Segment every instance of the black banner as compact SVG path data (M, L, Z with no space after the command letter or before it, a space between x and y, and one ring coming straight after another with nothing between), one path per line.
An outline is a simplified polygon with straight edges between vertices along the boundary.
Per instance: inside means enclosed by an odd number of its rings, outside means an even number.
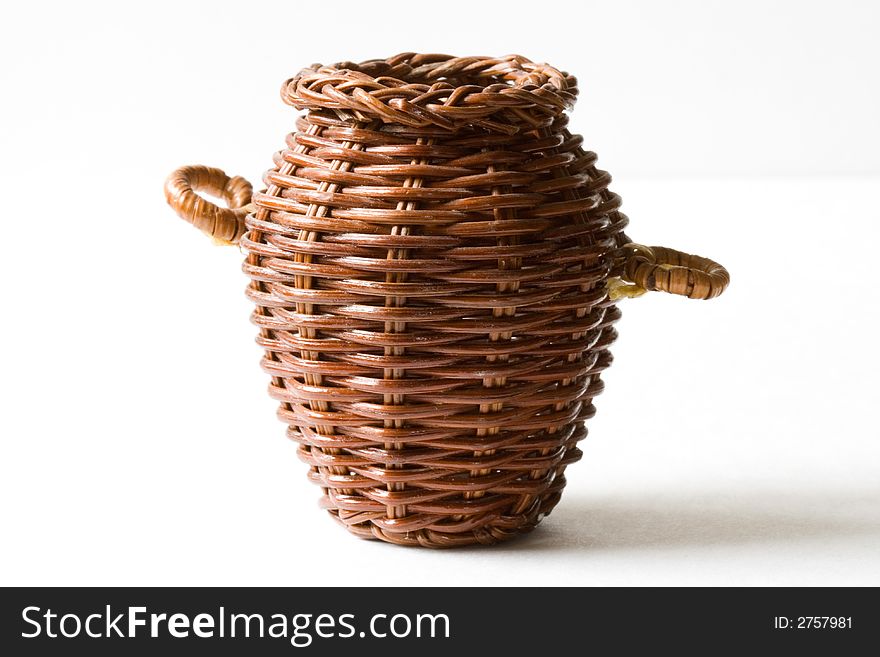
M188 655L205 653L275 655L287 654L340 655L352 650L364 655L439 655L454 651L523 654L553 651L585 653L602 648L601 654L627 654L647 646L679 653L714 654L732 649L777 650L784 654L853 654L847 651L877 645L879 606L873 589L718 589L446 588L296 588L292 589L216 588L184 589L150 588L22 588L2 590L0 647L5 655L120 654Z

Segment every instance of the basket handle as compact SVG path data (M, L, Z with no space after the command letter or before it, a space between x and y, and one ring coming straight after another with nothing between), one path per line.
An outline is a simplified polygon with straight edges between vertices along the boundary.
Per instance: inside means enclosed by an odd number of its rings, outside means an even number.
M251 203L253 189L251 184L239 175L231 178L220 169L197 165L179 167L166 179L165 186L166 200L179 216L203 232L221 242L232 244L236 243L246 231L245 218L254 209ZM221 207L201 196L197 192L204 192L224 200L228 207Z
M609 297L612 301L624 298L640 296L647 291L660 291L696 299L706 300L721 295L729 285L730 276L725 267L710 259L659 246L647 246L631 243L622 246L623 260L620 278L613 278L608 281Z

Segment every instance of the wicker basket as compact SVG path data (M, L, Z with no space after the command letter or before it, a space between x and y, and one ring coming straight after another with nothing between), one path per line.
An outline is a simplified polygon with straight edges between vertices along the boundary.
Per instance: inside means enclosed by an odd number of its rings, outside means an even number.
M273 397L313 481L324 490L322 506L355 535L405 545L440 547L495 543L530 530L560 501L566 467L581 457L577 443L588 434L583 422L596 412L591 400L604 389L599 374L610 365L618 299L654 289L702 300L720 295L730 280L725 269L713 261L664 248L635 245L626 237L620 197L608 190L609 174L596 168L596 158L566 126L578 90L573 76L519 56L488 58L405 53L389 59L306 68L282 86L283 101L304 111L264 179L267 190L253 194L249 182L200 165L181 168L166 181L166 197L179 215L217 239L242 245L264 360ZM214 205L197 191L223 198L228 207Z

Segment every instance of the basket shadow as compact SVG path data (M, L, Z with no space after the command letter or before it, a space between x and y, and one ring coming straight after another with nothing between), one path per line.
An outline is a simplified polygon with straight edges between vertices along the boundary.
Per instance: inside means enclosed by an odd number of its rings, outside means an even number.
M860 535L866 540L875 540L880 550L880 488L842 492L792 491L782 494L778 491L752 491L747 494L725 494L714 492L684 496L645 494L616 498L564 497L556 510L528 535L492 548L500 552L537 551L559 551L644 550L699 546L718 546L744 544L793 543L817 539Z

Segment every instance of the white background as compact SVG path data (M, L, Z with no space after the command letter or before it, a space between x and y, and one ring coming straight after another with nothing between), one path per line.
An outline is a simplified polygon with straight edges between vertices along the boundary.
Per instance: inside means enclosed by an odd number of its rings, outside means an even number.
M489 584L880 584L880 430L878 426L878 244L880 240L880 5L872 2L719 2L423 3L383 2L19 3L5 7L0 36L0 184L3 190L0 507L0 584L222 585ZM713 256L732 270L732 287L721 299L703 303L657 294L626 302L606 391L560 506L532 535L501 547L440 552L402 549L352 538L315 507L319 491L310 485L267 395L236 250L215 247L165 207L161 183L178 164L207 163L257 181L293 125L294 111L279 101L279 85L306 64L386 56L406 50L495 55L517 52L577 73L582 91L572 123L614 176L635 239Z

